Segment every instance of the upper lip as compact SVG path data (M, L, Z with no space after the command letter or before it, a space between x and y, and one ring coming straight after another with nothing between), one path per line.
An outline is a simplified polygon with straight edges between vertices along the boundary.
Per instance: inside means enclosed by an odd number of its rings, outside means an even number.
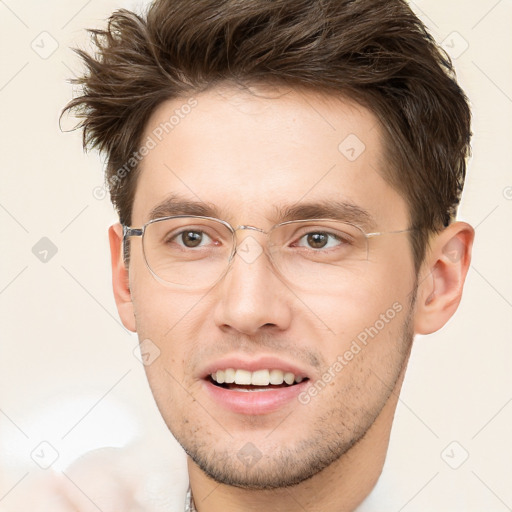
M210 375L218 370L224 370L229 368L246 370L252 372L263 369L274 370L280 370L284 372L291 372L296 376L300 376L304 378L308 378L308 374L304 369L297 365L274 356L261 356L257 358L250 359L242 356L228 356L214 361L205 366L201 374L201 378L205 379Z

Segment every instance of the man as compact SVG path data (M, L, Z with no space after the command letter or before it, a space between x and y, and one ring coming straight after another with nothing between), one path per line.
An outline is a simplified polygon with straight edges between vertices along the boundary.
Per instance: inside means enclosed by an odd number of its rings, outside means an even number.
M156 1L143 18L123 9L113 15L106 30L92 32L97 51L93 56L79 51L87 66L82 93L67 106L82 117L85 146L98 148L108 156L106 184L121 221L110 229L114 294L123 325L138 334L143 349L158 350L161 355L146 367L149 383L164 421L187 453L190 488L184 509L203 512L250 510L354 511L376 484L385 459L391 426L414 335L431 333L443 327L458 306L470 260L474 229L454 220L463 185L470 138L470 114L466 98L455 81L450 63L403 0L212 1Z

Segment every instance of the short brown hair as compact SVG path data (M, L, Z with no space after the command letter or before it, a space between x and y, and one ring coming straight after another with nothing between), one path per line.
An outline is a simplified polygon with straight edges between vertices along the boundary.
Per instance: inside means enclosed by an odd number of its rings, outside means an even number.
M244 85L263 84L313 89L348 97L368 108L379 118L384 129L389 167L385 177L404 197L409 206L411 227L416 229L411 237L416 268L421 264L430 233L440 230L454 218L463 187L470 139L470 112L467 99L456 81L452 63L404 0L156 0L143 17L123 9L111 15L106 30L90 30L97 51L93 56L76 49L88 68L86 75L73 81L81 86L82 94L70 101L64 110L72 110L82 120L84 148L96 147L107 155L106 181L121 222L129 225L137 178L136 161L132 172L126 172L126 164L138 150L148 118L164 100L198 93L223 82L231 82ZM121 180L118 172L124 168Z

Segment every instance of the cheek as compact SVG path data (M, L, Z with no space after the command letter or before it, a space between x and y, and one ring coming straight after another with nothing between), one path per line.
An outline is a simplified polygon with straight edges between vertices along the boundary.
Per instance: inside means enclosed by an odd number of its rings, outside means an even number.
M161 366L181 379L188 372L188 365L197 343L200 338L200 329L204 324L204 311L201 310L203 295L195 293L187 293L177 292L166 287L154 279L150 273L133 275L132 295L137 331L140 341L149 340L156 345L160 355L151 366L145 368L149 378L154 379L153 373L168 379L164 372L156 370Z
M331 335L344 338L346 334L354 334L354 330L363 329L378 320L381 314L384 314L395 305L395 309L405 309L409 303L409 295L413 281L399 274L389 271L376 273L370 276L359 276L350 283L345 283L335 292L327 294L323 293L300 295L301 302L319 318Z
M190 376L192 372L190 365L198 336L194 333L202 323L198 317L200 297L174 293L151 278L155 283L145 282L138 287L134 285L134 305L138 335L143 350L146 343L155 355L154 360L144 366L149 384L159 410L168 423L186 416L186 409L197 389Z
M339 293L327 295L305 296L301 298L308 308L315 313L319 320L304 327L312 338L317 340L317 346L329 368L338 361L337 369L347 375L361 370L360 364L363 360L368 367L393 366L389 360L392 354L401 354L403 346L403 326L406 321L411 298L410 293L413 282L411 275L395 267L395 263L389 261L384 268L365 276L358 275L348 286L340 287ZM357 359L358 364L352 363Z
M186 316L187 311L192 309L198 299L190 294L177 292L158 281L151 273L144 262L142 254L134 253L130 263L130 286L139 336L140 339L145 339L141 336L149 337L154 336L159 339L166 337L174 328L179 326L180 321Z

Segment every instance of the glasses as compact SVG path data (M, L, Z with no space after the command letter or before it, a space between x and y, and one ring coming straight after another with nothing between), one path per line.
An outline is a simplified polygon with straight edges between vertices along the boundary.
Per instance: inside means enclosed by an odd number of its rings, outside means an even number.
M179 215L151 220L140 228L123 226L123 243L127 257L127 238L132 237L142 237L142 248L146 265L155 278L167 286L190 290L206 289L216 284L227 272L236 254L249 264L266 253L274 269L291 284L309 291L314 290L327 291L336 289L354 273L361 274L369 257L369 239L386 234L397 234L411 231L410 229L386 232L365 233L359 226L331 219L313 219L288 221L275 225L268 231L253 226L243 225L233 228L228 222L211 217ZM238 230L250 230L265 234L267 238L264 247L252 236L245 237L241 243L237 243L236 234Z

